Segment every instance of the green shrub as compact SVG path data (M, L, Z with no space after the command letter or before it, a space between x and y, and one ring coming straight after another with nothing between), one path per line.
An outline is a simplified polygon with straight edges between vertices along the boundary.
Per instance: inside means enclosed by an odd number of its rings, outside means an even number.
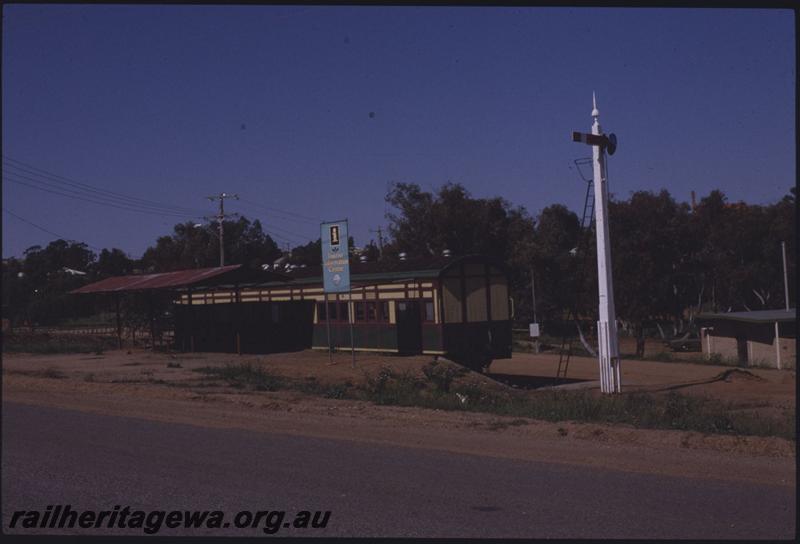
M267 370L260 366L247 362L248 363L232 364L228 363L223 366L211 367L202 367L194 369L195 371L207 374L227 381L232 387L260 391L275 391L284 387L285 380L268 372Z
M457 395L461 395L464 399L461 403L464 405L485 402L487 397L487 393L482 385L478 381L473 381L468 383L457 386L454 390Z
M436 390L443 393L449 393L452 382L458 377L464 376L468 369L450 364L441 364L437 361L433 361L422 368L422 372L429 381L434 384Z
M422 401L422 392L424 385L408 370L398 374L389 366L382 366L376 374L365 374L364 386L359 387L355 396L364 400L368 400L378 404L395 405L419 405Z
M394 372L389 366L382 366L376 375L366 375L366 390L370 395L379 396L384 392L389 381L394 378Z
M341 399L346 398L347 394L347 386L343 384L337 384L329 387L325 389L323 396L326 398L337 399Z

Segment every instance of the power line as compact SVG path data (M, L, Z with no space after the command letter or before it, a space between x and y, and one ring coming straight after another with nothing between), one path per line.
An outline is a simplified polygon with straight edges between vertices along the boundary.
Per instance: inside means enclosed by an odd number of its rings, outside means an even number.
M273 229L283 233L288 236L293 238L297 240L303 240L303 236L294 232L283 229L274 225L269 225L258 220L262 225L265 231L266 228Z
M276 233L268 230L264 227L264 232L271 236L270 237L279 239L287 243L301 245L302 242L297 239L292 240Z
M266 215L267 210L264 208L259 206L255 206L247 202L244 202L240 200L237 204L242 210L252 214ZM286 216L282 216L277 212L269 212L270 216L277 220L287 221L304 224L307 224L311 222L303 219L298 219Z
M294 243L299 243L303 241L305 237L297 232L288 230L282 228L271 224L267 224L259 218L255 218L260 222L264 231L272 235L287 241ZM285 236L281 236L267 229L273 229L277 231L281 232L285 234ZM241 201L239 204L241 205ZM315 225L318 223L314 223Z
M4 212L5 212L19 220L57 238L78 243L84 243L86 242L80 242L49 230L12 212L6 208L2 208ZM264 232L270 235L271 237L276 238L284 242L298 245L302 243L302 239L298 237L293 239L281 235L264 228ZM102 251L102 249L87 243L85 245L97 251Z
M187 209L185 210L176 209L166 206L158 206L147 204L140 204L119 199L115 197L102 194L96 194L78 189L78 190L60 185L49 180L30 176L16 172L5 171L3 175L11 181L42 189L42 186L47 187L60 192L59 194L67 193L76 197L99 203L120 206L130 209L154 211L165 214L170 214L183 216L190 215L197 215L200 211ZM21 181L20 178L28 181L26 182ZM31 185L32 182L37 185Z
M240 201L253 207L297 218L295 221L300 220L307 223L318 225L322 222L317 218L312 217L276 208L263 205L247 200L242 200ZM291 218L286 220L292 220Z
M267 225L259 219L257 219L261 225L264 232L275 238L294 244L302 244L303 240L302 236L271 225ZM282 235L270 229L276 229L286 234Z
M187 220L194 217L203 216L203 211L161 203L99 188L64 176L59 175L7 156L3 155L3 174L6 181L70 199L133 212ZM320 220L292 212L245 201L244 205L252 209L260 208L285 216L278 219L318 225ZM295 232L262 223L263 231L273 237L294 244L302 244L305 237ZM50 234L58 236L54 233L46 231Z
M90 196L107 198L128 205L162 209L184 214L195 215L202 213L195 209L167 204L132 196L101 188L53 173L4 155L5 168L11 168L18 175L26 174L36 176L36 181L54 186L65 185L82 192L94 193Z
M9 157L4 157L5 166L17 171L5 170L5 176L7 181L59 196L133 212L186 219L188 215L195 216L202 215L202 211L192 209L159 204L149 200L132 197L111 191L100 190L90 185L57 175ZM266 225L265 232L276 238L294 243L302 243L303 236L276 226ZM252 209L259 207L270 209L282 214L293 214L287 211L264 207L254 203L246 206ZM298 214L294 214L305 219L299 221L316 225L317 221ZM21 164L24 168L11 163L15 162ZM282 235L269 229L273 229L283 233ZM292 221L299 219L280 218Z
M5 180L42 191L76 200L102 205L133 212L150 214L154 215L175 217L186 218L188 214L181 214L176 212L158 211L150 209L131 207L110 202L91 198L84 196L79 196L37 185L9 177Z
M286 233L286 231L281 231L286 234L280 234L270 229L277 229L277 227L272 226L268 226L268 228L262 224L262 230L270 235L292 243L301 243L304 239L298 235L295 235L291 233Z
M62 189L67 186L73 190L77 188L78 193L97 198L109 199L122 204L143 207L151 208L196 215L199 211L194 209L166 204L127 195L103 189L99 189L90 185L63 177L29 165L19 166L8 161L13 159L6 158L4 166L12 169L14 174L52 186ZM24 174L35 176L34 179Z
M46 233L56 237L60 239L75 243L84 243L86 246L98 251L101 251L101 249L84 242L78 242L77 240L71 239L49 230L18 215L3 207L2 210L8 214L23 222L28 224Z
M294 244L303 244L303 239L300 237L292 234L292 239L286 236L277 233L265 227L263 223L259 220L262 226L262 231L270 236L271 238ZM216 216L209 217L205 217L206 220L212 220L217 221ZM274 226L269 228L275 228Z
M149 208L167 209L171 211L179 211L184 212L187 210L177 210L169 206L148 202L142 202L132 197L118 196L112 192L106 191L84 186L76 182L64 181L60 179L56 176L48 173L43 174L31 168L19 166L8 162L4 159L4 171L7 175L12 174L25 179L80 195L107 200L118 203L128 205L143 206Z
M165 204L104 189L64 176L56 174L8 156L3 156L4 166L8 169L5 173L9 175L13 174L17 178L11 180L25 185L19 178L26 179L29 187L31 182L38 184L35 188L44 190L40 185L71 194L76 197L84 198L95 203L124 206L128 209L146 210L169 214L184 216L189 215L193 216L202 215L203 211L187 207ZM294 212L264 205L244 199L242 204L252 209L266 210L284 216L279 219L317 225L321 220Z

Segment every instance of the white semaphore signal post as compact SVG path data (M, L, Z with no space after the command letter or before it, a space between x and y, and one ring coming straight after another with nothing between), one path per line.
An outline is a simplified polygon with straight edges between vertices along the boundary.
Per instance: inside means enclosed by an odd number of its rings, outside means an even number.
M604 135L601 131L596 100L593 93L593 109L591 114L593 119L591 135L573 132L573 141L585 143L592 146L593 160L593 173L595 197L595 222L596 232L599 306L599 319L597 324L598 342L598 351L601 391L605 393L619 393L621 389L621 376L612 274L610 243L608 221L608 197L606 161L606 151L611 155L616 151L616 138L614 134Z

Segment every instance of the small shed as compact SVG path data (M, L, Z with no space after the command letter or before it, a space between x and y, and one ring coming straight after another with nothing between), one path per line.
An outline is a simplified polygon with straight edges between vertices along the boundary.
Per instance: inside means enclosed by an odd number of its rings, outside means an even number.
M742 366L768 366L776 368L796 368L796 309L755 311L701 314L697 318L701 328L702 351L706 358L719 357L736 360Z
M124 296L144 296L150 304L151 343L154 336L154 328L153 301L155 296L163 296L174 298L178 292L187 292L191 295L192 291L212 288L222 283L233 285L238 289L238 285L243 282L287 280L286 276L278 273L246 268L241 265L230 265L230 266L145 274L110 277L81 287L70 292L72 294L100 296L112 296L115 301L117 334L120 348L122 347L122 326L120 310L120 299Z

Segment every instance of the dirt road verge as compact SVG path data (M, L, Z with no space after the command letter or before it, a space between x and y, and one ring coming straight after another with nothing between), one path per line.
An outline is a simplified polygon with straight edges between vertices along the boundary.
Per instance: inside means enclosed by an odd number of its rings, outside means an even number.
M380 406L364 401L328 399L292 391L242 391L206 380L191 368L237 360L234 356L203 354L172 357L164 354L114 352L95 356L5 356L3 362L3 401L33 404L121 416L206 426L242 428L258 432L275 432L441 450L485 456L604 467L628 471L767 483L788 486L795 486L795 442L779 438L712 435L680 431L635 429L631 427L567 422L554 423L480 413L433 410L412 407ZM361 359L355 372L345 361L328 366L327 355L304 352L256 358L276 371L297 377L313 377L321 381L356 380L386 363L386 358ZM403 369L422 364L415 358L392 358L390 362ZM780 384L783 377L775 375L759 380L747 380L755 385Z

